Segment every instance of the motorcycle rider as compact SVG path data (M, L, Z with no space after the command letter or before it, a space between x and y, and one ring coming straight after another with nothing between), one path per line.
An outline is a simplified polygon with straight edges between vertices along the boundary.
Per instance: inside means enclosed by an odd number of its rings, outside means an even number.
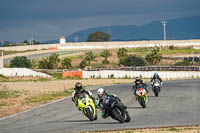
M97 95L98 97L96 101L96 107L100 109L101 111L102 109L102 118L107 118L109 116L108 112L104 109L105 108L101 106L103 106L102 102L103 104L107 98L110 97L114 97L123 107L125 110L127 108L121 101L119 97L117 95L108 93L102 88L99 88L97 91Z
M72 101L74 102L77 107L78 105L78 99L81 94L85 93L89 95L92 100L93 98L94 103L95 102L95 98L93 97L91 92L84 89L82 85L82 83L78 82L75 84L74 92L73 90L72 95Z
M148 87L146 83L145 84L141 78L140 79L141 75L140 77L136 77L135 81L135 85L133 85L134 93L135 96L136 94L136 90L137 90L139 85L142 85L142 88L143 86L146 91L148 94Z
M151 79L151 84L153 88L153 84L154 80L158 79L159 80L161 85L162 85L162 80L158 74L156 71Z

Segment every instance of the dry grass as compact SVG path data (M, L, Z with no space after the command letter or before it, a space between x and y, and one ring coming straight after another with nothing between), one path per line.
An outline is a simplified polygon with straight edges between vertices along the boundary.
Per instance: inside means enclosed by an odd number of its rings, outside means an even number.
M176 132L183 133L200 133L200 125L196 126L190 126L174 127L159 128L155 128L139 129L126 130L118 131L97 131L94 133L143 133L141 132L148 133L178 133Z
M26 110L39 105L52 101L66 97L67 95L71 95L71 90L76 82L82 82L84 86L104 85L108 85L122 83L128 83L133 82L133 79L84 79L80 80L66 80L46 81L29 81L23 82L25 81L15 82L1 82L0 85L1 90L6 88L10 95L10 92L17 92L17 97L11 97L11 96L7 98L0 98L0 117L4 117L10 115Z

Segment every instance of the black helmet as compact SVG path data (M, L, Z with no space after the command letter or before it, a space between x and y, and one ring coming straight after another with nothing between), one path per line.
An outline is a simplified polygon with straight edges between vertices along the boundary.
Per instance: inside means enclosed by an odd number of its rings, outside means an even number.
M139 77L136 77L136 82L138 85L141 81Z
M82 89L82 83L78 82L75 84L75 89L78 90L78 91Z

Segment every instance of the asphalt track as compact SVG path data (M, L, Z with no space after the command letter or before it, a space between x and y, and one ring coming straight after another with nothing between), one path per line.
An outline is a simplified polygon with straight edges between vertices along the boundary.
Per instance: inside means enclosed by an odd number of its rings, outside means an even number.
M59 55L65 55L70 54L83 52L85 50L81 50L77 51L64 51L50 52L37 54L24 55L29 59L37 59L47 57L54 53L55 53ZM10 63L10 62L13 58L14 57L10 58L4 58L4 63L6 64Z
M168 81L164 82L164 86L162 91L159 96L160 97L155 97L153 93L150 88L149 99L147 104L147 108L143 109L135 99L133 96L131 88L132 88L132 84L120 84L107 87L104 87L108 92L117 94L128 107L128 111L131 117L131 122L127 123L121 124L114 120L110 118L105 119L101 118L100 112L98 109L98 120L91 122L78 111L75 106L72 102L70 97L60 101L56 102L18 114L11 117L5 118L0 120L0 133L53 133L81 131L86 131L114 129L139 128L167 126L194 125L200 124L200 79L194 79L196 80ZM93 93L96 97L96 89Z

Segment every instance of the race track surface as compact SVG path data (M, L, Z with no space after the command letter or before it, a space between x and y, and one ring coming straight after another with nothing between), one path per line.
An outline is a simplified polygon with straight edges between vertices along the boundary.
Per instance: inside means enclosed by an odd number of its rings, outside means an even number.
M91 122L78 111L73 103L70 98L65 99L58 102L52 103L44 106L40 108L36 108L20 114L0 120L0 133L55 133L64 132L83 131L87 131L107 129L115 129L138 128L155 127L166 126L189 125L193 125L200 124L200 79L194 79L196 80L168 81L164 82L163 89L159 96L160 97L155 97L151 89L149 89L149 99L147 104L147 108L143 109L135 99L133 96L132 88L132 84L122 84L104 87L108 92L117 94L128 107L128 111L131 117L131 122L121 124L114 120L110 118L105 119L101 118L101 113L98 109L98 120ZM96 90L93 91L96 98Z

